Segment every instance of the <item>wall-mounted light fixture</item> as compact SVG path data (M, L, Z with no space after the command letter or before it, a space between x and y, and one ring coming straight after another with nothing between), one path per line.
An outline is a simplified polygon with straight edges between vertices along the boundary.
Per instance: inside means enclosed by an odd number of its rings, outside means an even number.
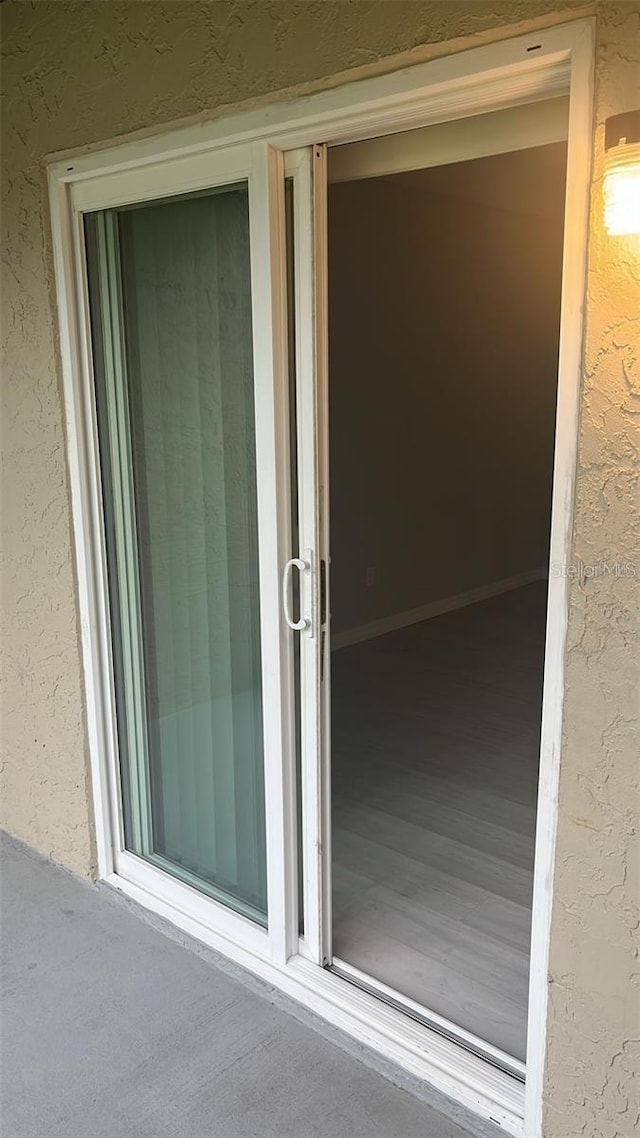
M603 190L604 200L604 220L609 235L640 234L640 109L612 116L605 121L605 164Z

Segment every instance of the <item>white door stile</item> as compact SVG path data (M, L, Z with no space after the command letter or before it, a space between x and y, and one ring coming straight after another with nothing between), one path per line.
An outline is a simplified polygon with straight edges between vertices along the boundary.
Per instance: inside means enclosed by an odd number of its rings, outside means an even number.
M87 691L87 716L89 733L95 735L98 760L93 771L94 789L104 804L104 815L96 814L96 838L98 870L105 878L115 871L118 852L124 845L124 833L111 635L111 629L101 471L97 424L97 414L91 342L87 264L83 215L75 205L75 186L66 187L73 246L73 264L68 267L76 293L76 328L78 356L72 382L66 386L74 389L78 419L78 433L76 441L83 459L84 485L79 507L86 521L78 554L84 556L87 568L85 584L87 610L82 619L83 634L90 640L89 665L97 686Z
M282 568L291 555L288 337L286 299L286 256L284 186L284 154L261 142L253 145L252 175L249 183L254 372L262 666L268 913L272 957L283 964L296 951L298 938L297 899L297 823L294 738L293 649L291 636L282 617L280 586Z
M314 325L314 307L326 305L326 193L318 198L318 186L326 186L326 152L315 141L348 142L562 94L571 76L567 196L573 204L567 214L551 557L562 562L569 558L576 454L591 145L594 21L583 19L285 102L52 162L48 170L89 740L99 875L116 888L289 994L343 1030L520 1138L540 1138L546 1031L548 958L562 717L563 660L568 596L565 578L550 583L533 921L526 1100L521 1083L319 966L330 958L329 790L328 644L301 635L303 700L316 699L315 725L304 719L303 774L305 937L297 941L297 853L291 635L282 624L279 589L280 569L294 551L290 549L288 393L284 237L284 168L295 175L296 276L307 264L307 282L296 290L297 399L305 418L316 415L315 453L298 437L299 457L316 495L317 523L311 517L307 492L301 485L300 554L310 549L315 562L309 606L318 632L318 569L328 550L326 356L325 317ZM265 742L269 924L268 932L124 849L102 509L82 212L249 179L257 451L261 465L258 477L260 586ZM309 148L307 157L292 164L292 149ZM314 299L309 293L312 272L322 284ZM323 650L326 683L319 680Z
M150 854L152 827L149 790L148 746L140 594L138 571L138 545L136 527L130 428L127 366L123 332L124 322L120 268L120 255L116 220L113 214L101 214L97 233L100 278L99 291L103 325L107 332L103 345L106 396L115 431L109 432L114 503L113 514L117 537L118 575L121 581L122 639L124 690L128 719L133 726L136 742L132 756L135 775L132 781L132 796L136 803L132 813L136 847Z
M92 418L86 409L91 397L85 379L83 342L88 328L88 312L83 303L84 248L73 208L73 189L50 170L48 176L60 351L63 375L63 394L77 579L80 633L87 711L87 733L92 772L92 787L95 818L95 850L98 875L106 877L113 872L112 836L114 829L110 790L110 757L105 753L108 728L104 702L104 685L101 664L108 630L95 599L100 592L99 534L96 519L99 508L99 487L95 484L94 441L88 428Z
M318 179L326 185L326 147L318 145L294 152L296 167L294 175L294 275L296 338L296 378L300 556L311 560L306 603L311 616L310 628L300 638L301 791L304 933L299 947L302 953L321 967L330 961L331 912L330 843L330 769L325 695L328 690L328 614L326 556L327 541L326 512L319 509L319 503L325 501L326 467L324 448L326 413L323 406L326 396L326 193L318 190Z
M300 633L299 650L300 682L300 744L301 850L303 933L298 946L301 953L317 963L323 963L321 951L323 914L320 899L321 848L319 844L321 797L319 781L321 732L318 717L322 631L320 627L319 566L320 549L317 507L318 477L316 427L313 269L312 150L308 147L285 153L286 170L293 180L293 304L295 331L296 433L298 488L298 556L310 564L310 571L301 576L301 612L309 616L309 627Z
M331 606L330 563L329 433L328 245L327 190L327 145L315 143L312 152L313 172L314 292L314 335L318 465L318 492L316 508L318 517L320 558L324 569L322 582L324 619L320 643L320 681L318 687L319 746L318 751L319 770L317 775L320 799L318 811L319 892L317 902L323 915L320 925L319 958L321 963L329 964L332 957L332 869L331 804L331 686L330 617Z

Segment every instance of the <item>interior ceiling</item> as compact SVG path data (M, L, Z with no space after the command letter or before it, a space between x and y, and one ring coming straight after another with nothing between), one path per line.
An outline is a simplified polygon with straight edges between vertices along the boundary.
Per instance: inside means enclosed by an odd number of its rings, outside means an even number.
M408 189L451 196L498 208L513 210L545 217L557 216L559 204L564 202L567 143L560 142L537 147L503 153L469 161L410 171L389 176L389 180Z

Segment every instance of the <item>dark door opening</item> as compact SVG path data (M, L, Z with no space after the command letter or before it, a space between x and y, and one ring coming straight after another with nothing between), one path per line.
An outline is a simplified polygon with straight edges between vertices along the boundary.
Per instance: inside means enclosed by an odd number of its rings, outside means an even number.
M531 909L542 693L559 338L566 143L559 142L454 164L335 183L329 186L329 306L333 955L378 984L523 1062L525 1058Z

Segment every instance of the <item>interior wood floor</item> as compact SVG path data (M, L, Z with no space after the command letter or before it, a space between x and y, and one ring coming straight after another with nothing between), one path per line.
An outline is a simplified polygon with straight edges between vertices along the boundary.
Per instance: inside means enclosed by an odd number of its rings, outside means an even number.
M519 1059L525 1058L528 971L547 583L540 582L332 654L332 723L334 955Z

